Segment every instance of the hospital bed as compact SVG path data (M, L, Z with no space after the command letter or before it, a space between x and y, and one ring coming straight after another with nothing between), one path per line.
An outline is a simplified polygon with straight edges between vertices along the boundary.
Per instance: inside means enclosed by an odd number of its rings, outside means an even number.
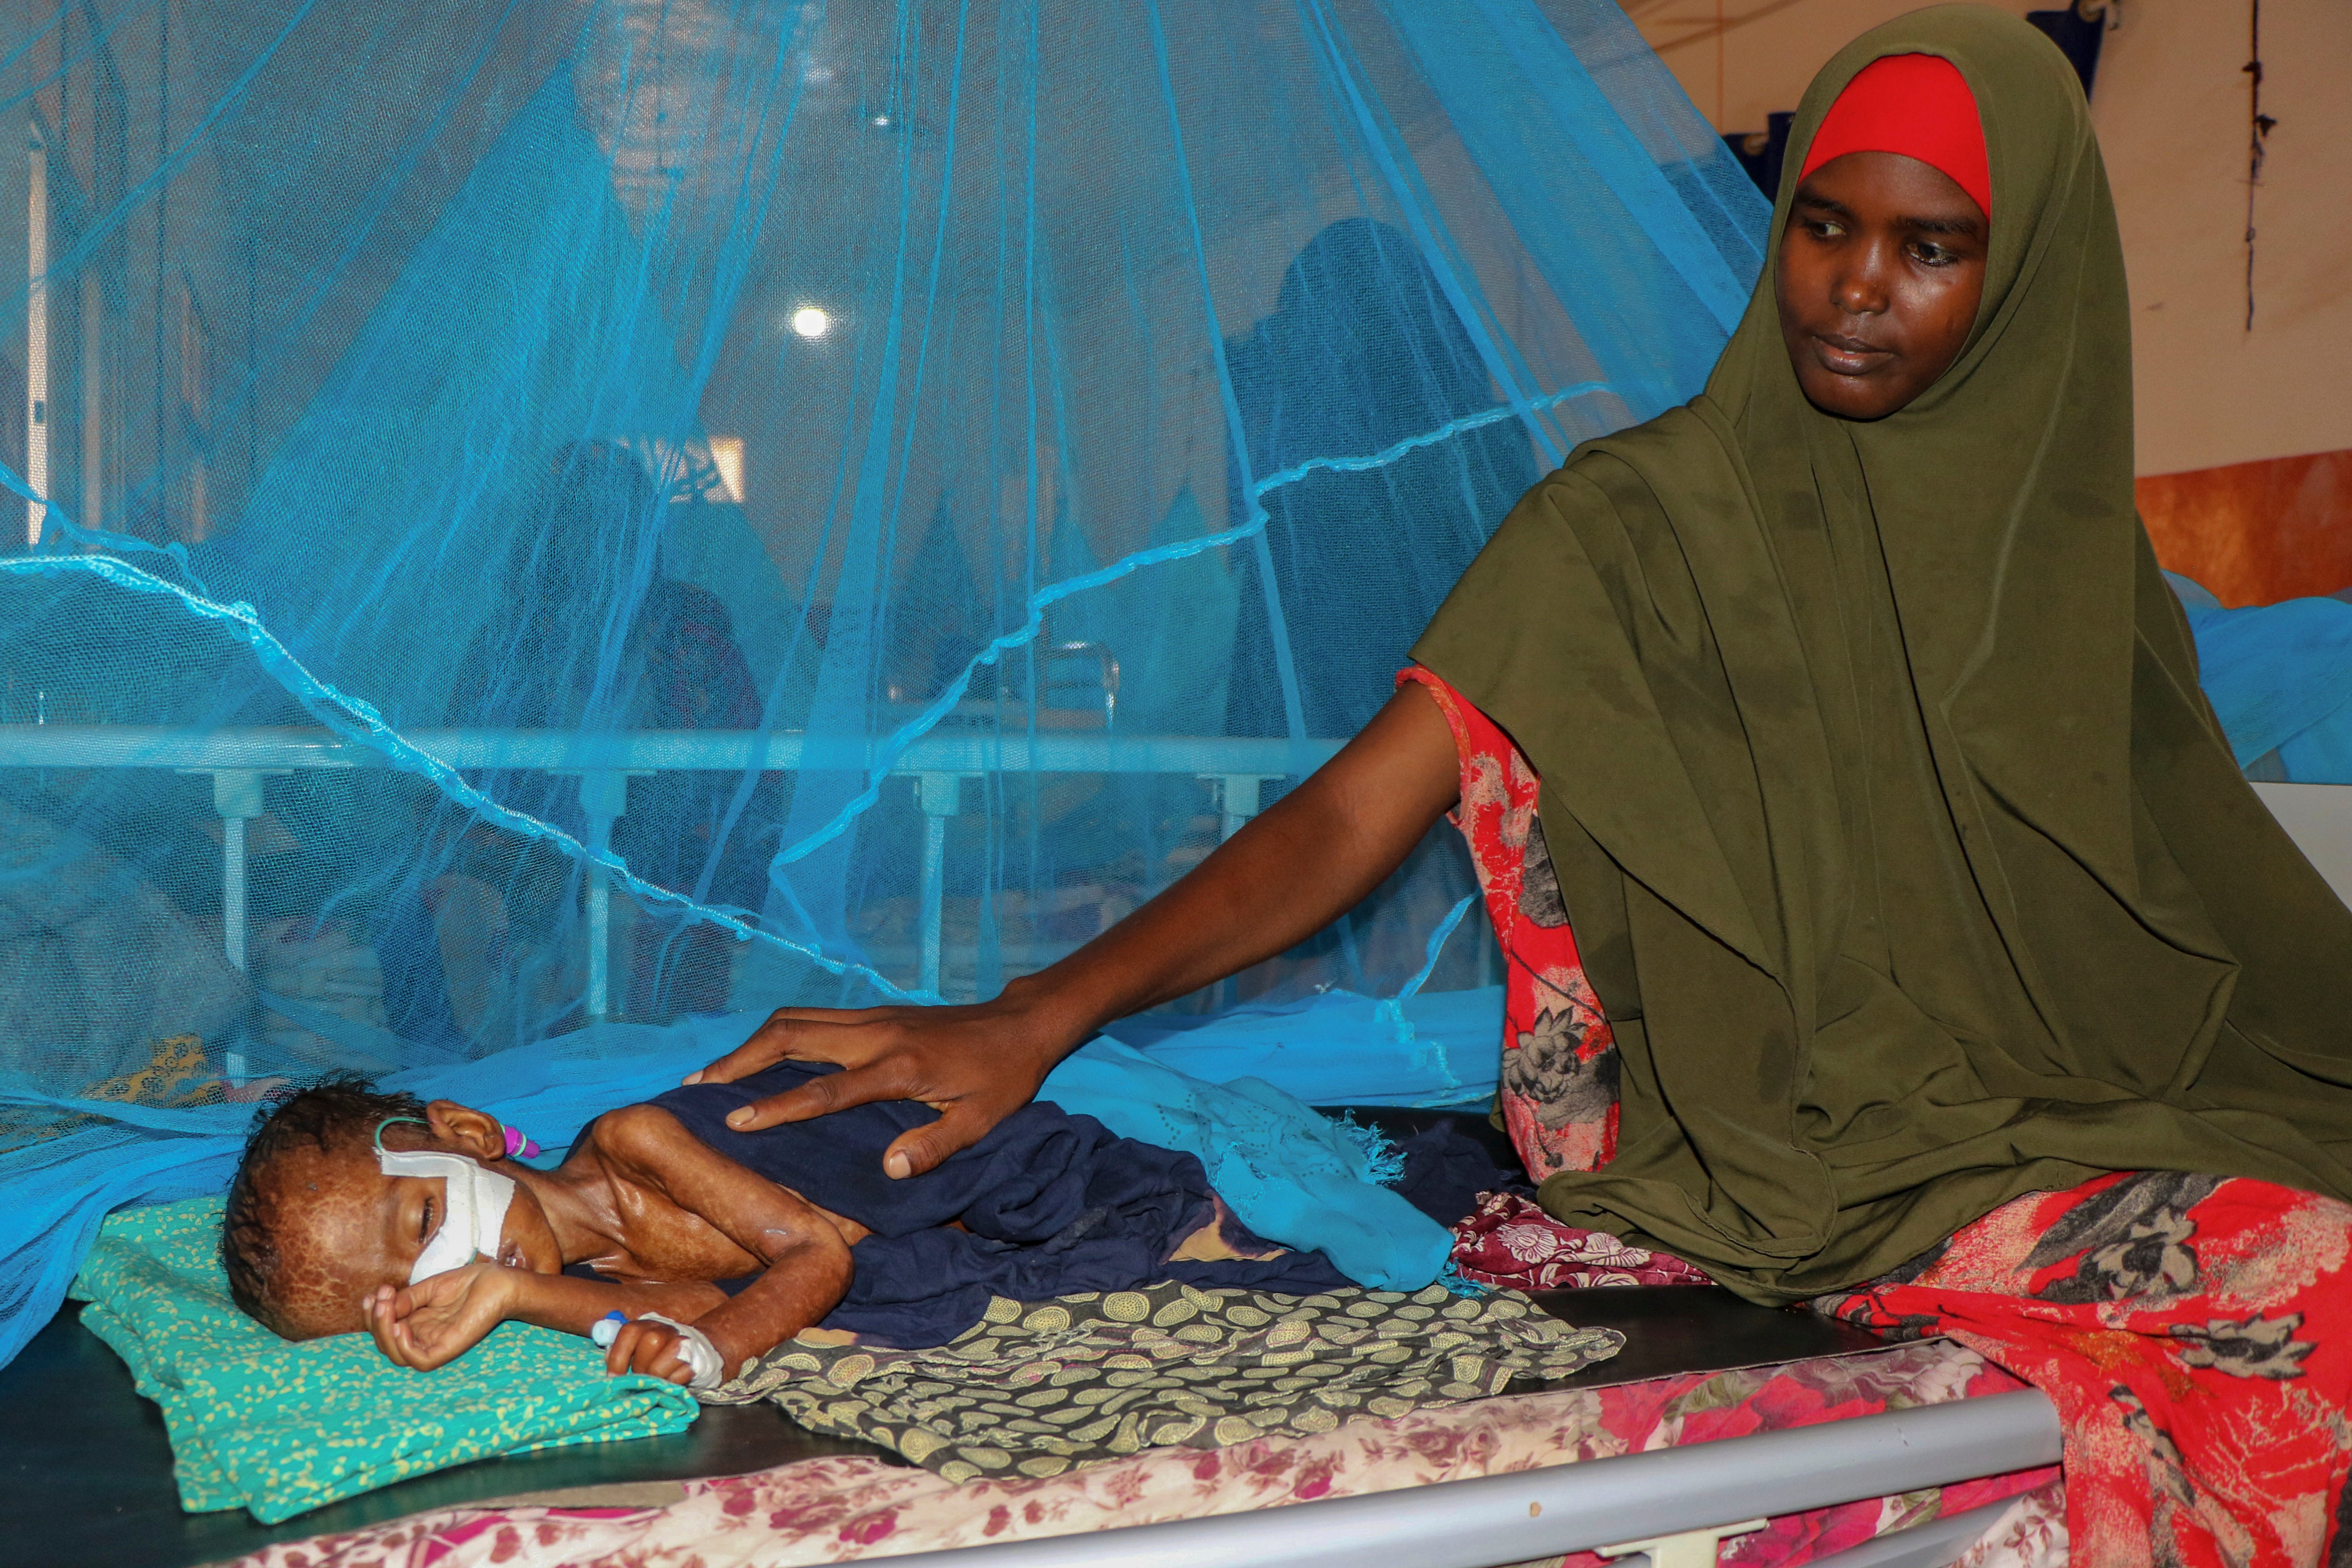
M893 1559L911 1564L953 1556L960 1568L1217 1563L1223 1568L1491 1567L1569 1551L1646 1542L1657 1568L1713 1563L1717 1531L1742 1521L2051 1464L2060 1457L2056 1414L2040 1393L2026 1391L1593 1462L1250 1512ZM796 1428L767 1406L709 1410L688 1434L616 1446L514 1456L414 1479L267 1530L240 1515L186 1516L176 1510L159 1416L68 1310L0 1378L0 1403L46 1415L0 1427L0 1537L10 1561L97 1562L169 1568L235 1555L263 1543L485 1499L747 1471L823 1454L877 1451ZM1256 812L1263 783L1311 772L1338 742L1055 733L984 739L936 731L910 744L887 769L908 784L925 816L919 984L938 987L946 821L959 811L961 780L997 770L1190 775L1211 786L1226 837ZM110 726L0 725L0 767L156 768L209 774L223 828L222 879L226 955L244 966L245 826L262 814L261 779L284 770L385 766L380 752L320 730L234 730L198 733ZM866 747L790 734L642 731L594 738L526 731L452 731L410 734L418 748L459 769L526 768L578 775L593 847L607 845L632 774L665 769L862 769ZM1593 1370L1614 1382L1666 1371L1748 1365L1855 1349L1856 1330L1738 1303L1721 1291L1664 1288L1575 1292L1574 1321L1627 1329L1625 1354ZM2352 902L2352 789L2269 784L2256 788L2334 888ZM1994 1506L1887 1536L1830 1559L1843 1568L1934 1568L1955 1559L2001 1511ZM591 1011L601 1011L607 984L601 879L589 889Z

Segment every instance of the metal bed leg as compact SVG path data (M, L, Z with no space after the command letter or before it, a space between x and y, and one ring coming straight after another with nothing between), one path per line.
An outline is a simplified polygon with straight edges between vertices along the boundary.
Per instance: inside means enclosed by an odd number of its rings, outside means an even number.
M247 823L265 814L263 778L286 770L211 770L215 808L224 826L221 894L224 954L229 965L243 974L249 969L247 918L249 871ZM242 1084L248 1073L245 1052L233 1047L224 1052L223 1075L233 1084Z
M601 865L593 863L587 868L585 921L587 947L586 1011L591 1023L606 1021L611 1013L610 981L611 891L608 875ZM588 848L599 858L609 851L614 822L626 812L628 772L597 771L580 773L578 783L583 809L588 820Z
M942 959L945 835L947 819L959 814L963 774L926 773L917 775L917 799L926 819L920 889L920 934L919 989L939 994Z
M242 973L247 969L248 945L246 915L247 904L248 871L247 823L265 814L262 779L282 770L210 770L215 808L224 826L222 894L224 954L230 965Z

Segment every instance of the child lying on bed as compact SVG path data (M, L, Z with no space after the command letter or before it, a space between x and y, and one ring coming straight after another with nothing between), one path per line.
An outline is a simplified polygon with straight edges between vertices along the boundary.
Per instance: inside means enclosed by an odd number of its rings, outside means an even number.
M788 1061L734 1084L695 1084L602 1115L583 1131L558 1169L536 1170L513 1157L524 1142L490 1115L452 1102L373 1092L361 1079L338 1079L302 1091L269 1111L250 1140L228 1194L222 1256L239 1307L289 1340L367 1331L394 1362L425 1371L448 1363L508 1319L585 1335L616 1319L605 1365L708 1389L812 1325L909 1347L946 1342L979 1319L992 1294L1027 1300L1170 1279L1306 1294L1348 1284L1319 1253L1285 1252L1244 1229L1212 1191L1196 1157L1113 1136L1097 1121L1036 1103L931 1173L894 1182L880 1173L883 1150L928 1113L913 1103L879 1104L750 1133L728 1128L727 1112L833 1068Z

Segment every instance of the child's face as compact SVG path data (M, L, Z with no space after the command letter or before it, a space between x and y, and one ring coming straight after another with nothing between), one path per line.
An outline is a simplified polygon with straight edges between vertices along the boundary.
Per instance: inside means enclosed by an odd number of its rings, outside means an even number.
M387 1175L371 1147L362 1142L330 1152L306 1148L281 1155L259 1179L280 1256L269 1291L287 1330L300 1340L366 1330L363 1302L381 1286L404 1287L425 1246L447 1219L447 1181L440 1176ZM551 1229L530 1186L518 1182L500 1229L497 1262L538 1272L560 1272L562 1261ZM394 1131L386 1143L476 1156L459 1142L408 1127L409 1139ZM482 1163L511 1169L503 1160Z
M1797 189L1778 260L1775 294L1787 350L1806 398L1824 412L1862 421L1884 417L1908 405L1948 369L1966 343L1980 304L1987 254L1987 220L1972 197L1947 174L1923 162L1890 152L1855 152L1832 159L1809 175Z

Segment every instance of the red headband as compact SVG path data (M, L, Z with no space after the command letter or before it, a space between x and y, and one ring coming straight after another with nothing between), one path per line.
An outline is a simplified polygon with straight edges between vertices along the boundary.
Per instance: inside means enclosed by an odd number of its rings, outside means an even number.
M1883 56L1853 77L1827 112L1808 151L1799 180L1835 157L1860 151L1887 152L1915 158L1944 173L1970 195L1990 220L1991 195L1988 154L1976 101L1961 72L1949 60L1927 54Z

